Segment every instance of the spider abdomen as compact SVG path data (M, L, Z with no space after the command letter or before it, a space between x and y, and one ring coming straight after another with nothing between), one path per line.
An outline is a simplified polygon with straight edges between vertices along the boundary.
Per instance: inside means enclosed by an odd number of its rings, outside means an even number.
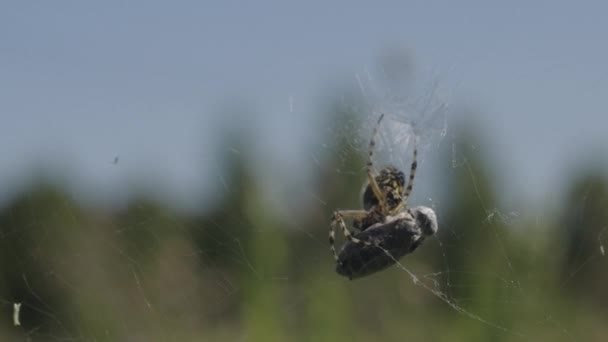
M389 209L397 207L403 201L403 193L405 185L405 176L403 172L394 167L388 167L383 169L376 178L379 187L385 192L386 198L386 203ZM379 202L372 190L371 186L367 183L362 196L364 209L369 210L374 206L378 205Z
M350 241L345 243L338 256L338 263L336 267L336 272L351 279L362 277L382 270L392 265L403 256L414 251L420 245L424 239L424 234L414 220L407 218L396 218L384 223L378 223L355 235L354 238L372 243L372 245L367 245Z

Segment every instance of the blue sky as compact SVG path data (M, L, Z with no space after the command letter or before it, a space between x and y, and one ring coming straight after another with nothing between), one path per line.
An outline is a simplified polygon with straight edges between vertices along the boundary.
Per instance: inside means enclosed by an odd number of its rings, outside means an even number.
M333 2L311 1L294 4L283 2L210 2L110 1L98 2L56 1L50 2L6 1L0 14L0 198L15 190L40 165L52 165L52 171L77 188L104 197L119 195L138 177L157 184L167 198L190 204L201 191L218 191L222 154L235 152L221 144L220 138L235 122L254 127L256 141L252 149L261 162L294 171L311 162L310 154L322 136L322 105L332 91L354 80L359 71L371 68L386 48L398 46L413 52L418 67L432 69L444 76L442 88L453 89L451 108L475 108L484 129L484 136L505 183L532 199L549 195L581 164L606 160L608 118L603 101L608 93L607 5L602 2L509 2L491 4L485 1L439 1ZM232 108L248 108L251 113L225 118Z

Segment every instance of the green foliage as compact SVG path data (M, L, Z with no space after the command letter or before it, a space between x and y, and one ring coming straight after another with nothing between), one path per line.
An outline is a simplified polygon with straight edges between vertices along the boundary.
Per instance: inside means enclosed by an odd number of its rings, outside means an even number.
M460 155L443 158L450 163L443 168L447 187L443 206L439 207L440 234L402 261L403 266L418 275L418 284L402 269L396 267L354 282L338 276L327 243L328 219L335 208L360 208L360 190L365 178L365 152L353 147L351 135L357 131L357 118L350 109L337 106L330 112L334 119L328 140L334 141L330 155L321 158L316 186L311 191L326 202L317 206L304 206L292 220L282 219L263 198L249 161L234 153L227 163L226 182L230 185L224 196L219 196L210 211L191 216L178 213L142 196L117 213L82 209L60 189L44 183L34 186L0 210L0 301L7 318L14 302L22 302L21 327L14 327L9 319L0 320L0 340L22 339L26 334L33 340L75 339L87 340L304 341L434 340L438 341L601 340L606 334L606 260L599 250L606 240L608 186L600 171L590 172L573 183L555 220L538 222L524 216L515 222L503 218L493 179L476 145L474 132L459 132L453 145Z
M586 173L572 185L567 196L562 212L561 223L561 250L563 250L563 264L561 278L563 288L569 290L569 295L578 300L583 300L591 305L596 305L601 308L606 308L608 304L608 294L605 289L608 284L608 260L602 253L603 244L608 236L608 212L606 204L608 203L608 184L603 174L596 171Z

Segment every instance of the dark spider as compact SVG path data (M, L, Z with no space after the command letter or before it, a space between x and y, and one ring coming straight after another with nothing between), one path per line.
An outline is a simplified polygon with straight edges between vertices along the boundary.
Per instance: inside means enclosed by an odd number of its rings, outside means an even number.
M367 166L368 184L363 194L363 204L364 210L339 210L334 212L332 221L330 225L329 240L331 250L337 263L336 272L351 279L362 277L382 270L390 266L403 256L414 251L424 240L428 236L434 235L437 231L438 227L436 215L431 208L421 206L410 209L405 205L413 187L413 183L417 167L417 148L415 144L413 151L413 157L407 186L405 186L405 176L403 172L393 167L386 167L378 174L374 171L372 159L378 127L383 118L383 113L379 118L370 139ZM340 227L347 241L337 255L334 245L336 225ZM358 229L359 233L351 234L343 219L352 219L353 228Z

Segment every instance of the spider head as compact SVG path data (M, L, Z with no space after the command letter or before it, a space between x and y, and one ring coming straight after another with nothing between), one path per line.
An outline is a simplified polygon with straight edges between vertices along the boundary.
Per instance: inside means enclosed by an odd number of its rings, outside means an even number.
M403 172L394 167L388 167L381 170L380 174L375 178L381 191L385 197L388 208L389 211L397 207L402 202L405 184L405 176ZM365 188L363 195L363 206L367 211L379 203L369 184Z

